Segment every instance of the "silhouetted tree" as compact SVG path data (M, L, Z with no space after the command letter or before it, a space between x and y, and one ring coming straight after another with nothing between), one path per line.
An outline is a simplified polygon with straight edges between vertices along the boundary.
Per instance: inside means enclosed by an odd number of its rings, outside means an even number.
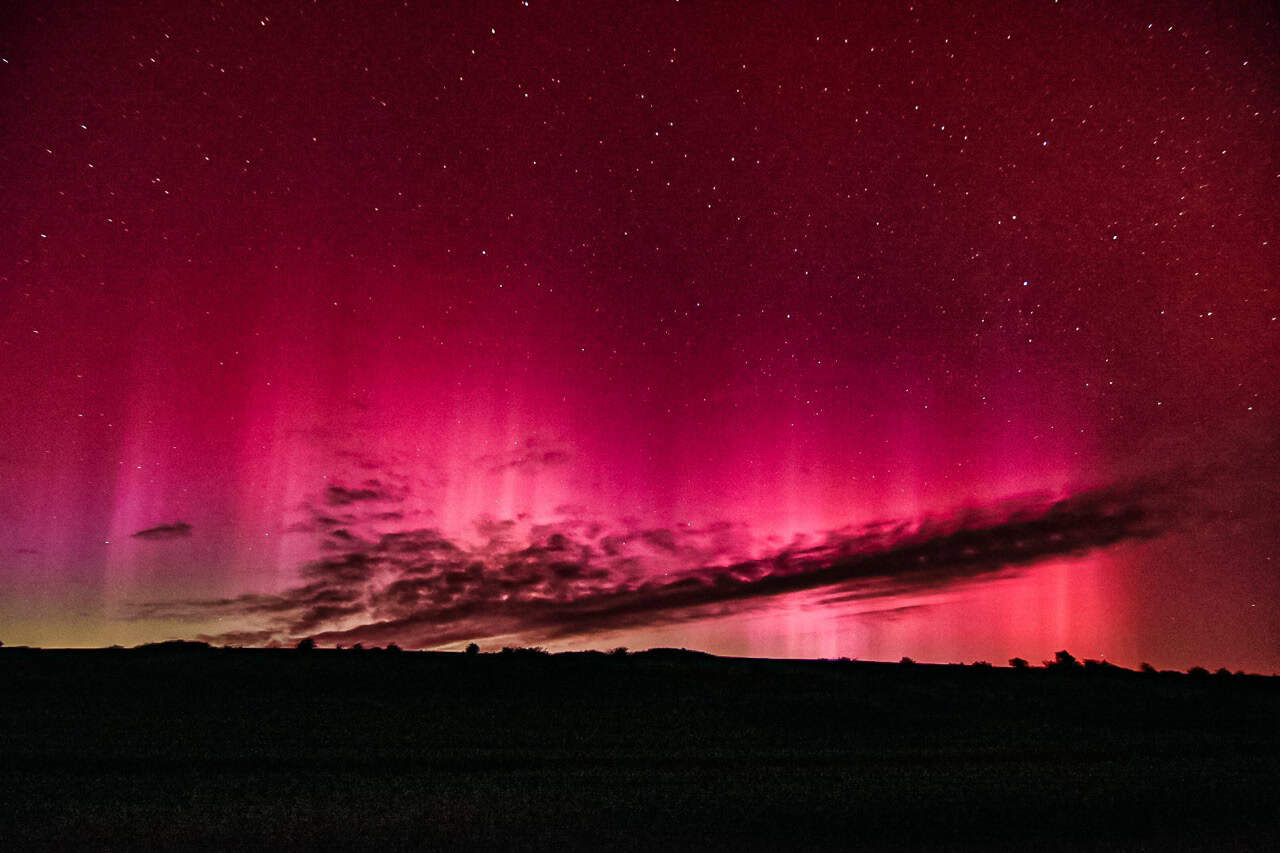
M300 640L296 645L296 649L300 651L313 651L315 648L315 642L313 638L308 637Z
M351 650L359 652L364 650L362 643L356 642L351 648Z
M1017 670L1024 670L1028 668L1029 664L1027 660L1020 657L1012 657L1008 662L1010 667Z
M611 650L610 655L617 657L625 657L628 653L628 648L624 646L620 646Z
M1227 677L1231 675L1231 673L1226 667L1220 667L1214 674L1219 677Z
M915 661L911 658L907 656L903 656L899 662L900 665L907 666L914 665Z
M464 652L468 655L478 655L480 651L480 648L477 643L473 642L468 644Z
M391 652L401 652L402 650L400 646L393 642L386 645L386 651Z
M1208 677L1209 673L1208 670L1202 666L1193 666L1187 670L1188 675L1198 678Z
M1055 659L1052 661L1045 661L1045 668L1060 671L1071 671L1081 668L1081 663L1065 649L1055 653Z
M1158 672L1153 665L1148 662L1142 662L1139 667L1141 672L1145 674L1155 674Z
M975 661L970 665L975 668L986 669L992 669L992 664L987 661Z

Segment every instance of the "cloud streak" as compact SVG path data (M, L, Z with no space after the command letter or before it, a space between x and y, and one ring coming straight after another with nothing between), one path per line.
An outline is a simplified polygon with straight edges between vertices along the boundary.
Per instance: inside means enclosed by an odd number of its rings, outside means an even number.
M741 530L729 525L610 532L584 521L522 527L515 522L484 519L476 523L479 542L463 542L427 528L335 536L331 518L316 519L326 555L302 566L300 584L277 594L247 594L229 598L149 603L136 607L131 618L234 622L236 631L202 638L229 643L253 638L254 644L313 635L320 643L396 643L408 647L434 647L463 640L512 635L537 641L737 613L777 596L813 591L821 593L827 602L881 599L892 610L891 597L992 577L1006 570L1158 536L1174 522L1167 488L1152 482L1083 492L1063 499L1004 502L950 517L888 523L826 533L816 545L802 542L753 556L743 556Z
M399 490L377 479L369 479L357 487L346 487L335 484L327 485L324 494L324 502L330 507L348 507L358 503L381 502L398 502L403 500L404 496Z
M536 473L542 470L562 465L569 461L570 453L566 447L539 437L530 437L510 451L503 453L485 455L476 460L477 464L485 469L491 474L498 474L510 471L526 473Z
M193 529L189 523L179 521L168 524L164 524L140 530L132 534L132 538L142 539L148 541L163 541L191 537Z

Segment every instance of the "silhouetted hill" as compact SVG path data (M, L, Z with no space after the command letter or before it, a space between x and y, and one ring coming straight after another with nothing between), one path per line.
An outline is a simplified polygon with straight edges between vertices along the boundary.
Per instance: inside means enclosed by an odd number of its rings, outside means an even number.
M660 647L634 652L634 656L653 659L682 660L710 659L715 657L705 652L680 648L668 648Z
M1280 679L1255 676L1157 674L1086 664L1057 669L729 659L668 648L627 654L481 654L223 649L167 642L134 650L54 651L0 648L0 835L9 849L88 847L333 847L653 849L662 847L821 848L986 847L1255 849L1279 841Z
M137 654L150 654L167 653L171 654L192 653L209 653L217 650L208 643L196 641L174 640L163 641L143 644L128 650L114 649L110 651L127 651Z

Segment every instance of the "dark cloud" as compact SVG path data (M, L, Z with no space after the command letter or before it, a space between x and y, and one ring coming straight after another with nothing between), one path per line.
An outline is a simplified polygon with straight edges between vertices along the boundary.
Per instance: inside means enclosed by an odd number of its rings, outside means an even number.
M344 507L359 503L374 502L397 502L405 499L402 491L377 479L369 479L357 487L346 487L335 484L327 485L324 494L324 502L331 507Z
M1166 486L1147 483L1080 493L1059 501L1026 497L941 518L884 522L797 539L762 556L744 557L736 548L742 532L732 525L635 530L610 535L580 521L527 528L509 520L480 519L475 526L479 545L453 540L430 528L343 537L327 529L326 548L346 544L345 550L307 563L300 571L303 584L278 594L151 604L136 608L134 618L265 620L264 629L273 640L312 635L325 642L397 643L412 647L430 647L469 638L514 634L534 641L735 613L778 595L819 591L824 603L889 600L892 596L938 589L959 582L987 579L1046 560L1150 538L1168 529L1175 516Z
M916 604L885 608L880 608L849 614L843 618L864 620L869 619L881 621L896 621L905 617L932 609L932 605L924 604Z
M340 539L351 534L351 530L342 530L370 522L402 522L412 514L423 515L422 510L411 514L400 510L381 510L370 512L347 511L335 513L328 511L320 512L308 504L303 504L299 509L310 514L307 518L290 523L282 531L286 533L323 533ZM362 501L404 501L404 492L385 491L386 497L369 497L377 491L367 486L360 489L350 489L330 486L325 493L326 503L331 508L337 506L350 507L357 506Z
M191 537L193 529L190 524L181 521L177 521L170 524L164 524L141 530L132 534L133 538L151 541L159 541Z

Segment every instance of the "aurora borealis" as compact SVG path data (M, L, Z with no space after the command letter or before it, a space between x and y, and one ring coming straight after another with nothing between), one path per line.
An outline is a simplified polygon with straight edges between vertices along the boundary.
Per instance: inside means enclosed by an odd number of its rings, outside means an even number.
M723 654L951 661L1049 657L1056 648L1130 665L1280 668L1280 571L1278 151L1280 20L1267 4L1043 2L1008 4L517 3L10 4L0 28L0 199L0 641L38 645L131 644L174 637L260 645L300 638L437 648L535 643L555 648L685 646Z

